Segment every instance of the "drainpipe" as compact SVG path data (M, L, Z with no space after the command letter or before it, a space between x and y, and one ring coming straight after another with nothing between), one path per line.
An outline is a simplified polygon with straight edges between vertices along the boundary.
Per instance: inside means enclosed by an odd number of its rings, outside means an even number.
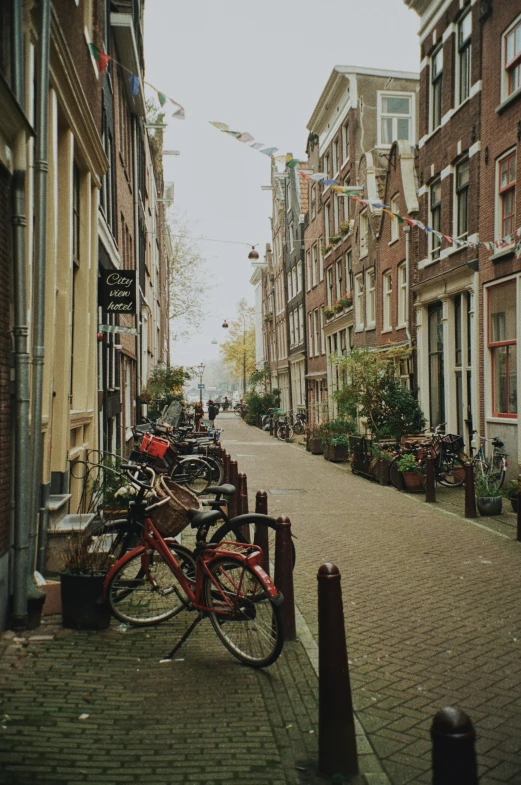
M30 495L30 521L34 523L29 534L31 564L34 564L36 545L36 522L39 521L38 540L37 569L41 572L45 571L47 530L47 512L41 501L42 485L42 462L43 442L41 430L44 362L46 257L47 188L48 172L48 115L50 24L50 0L40 0L39 39L39 55L37 64L36 87L36 108L35 127L36 133L34 175L35 209L35 246L33 280L32 369L31 421L32 427L30 461L31 476Z
M29 368L26 275L26 249L25 238L26 224L25 183L27 163L26 134L25 130L19 133L14 144L13 155L14 172L12 182L12 226L14 317L13 333L14 345L15 394L14 459L16 467L13 484L14 504L13 620L12 627L21 630L27 626L27 612L28 584L31 579L32 571L29 559L29 518L30 510L28 489L30 485L29 464ZM24 64L23 17L22 0L13 0L12 55L13 90L20 107L24 109L24 87L25 81Z
M140 259L139 205L138 164L137 156L138 150L137 144L138 124L138 119L136 115L133 116L132 140L133 144L134 174L134 214L135 236L134 248L136 264L135 263L136 275L136 312L135 321L137 333L136 338L136 424L141 423L141 410L140 397L142 386L147 382L141 378L142 372L141 317L140 270L140 264L145 262Z
M407 225L404 228L406 244L405 262L406 284L406 313L405 326L409 349L412 349L412 341L410 331L410 304L409 300L410 294L410 281L409 277L410 273L410 237L411 227ZM414 379L414 373L411 373L411 365L409 364L409 381L411 388L411 392L414 392L414 387L413 383ZM412 359L411 356L409 363Z

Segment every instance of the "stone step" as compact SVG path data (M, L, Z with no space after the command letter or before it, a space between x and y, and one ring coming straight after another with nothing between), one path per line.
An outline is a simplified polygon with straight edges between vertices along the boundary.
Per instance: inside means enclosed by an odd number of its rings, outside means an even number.
M67 549L68 538L72 535L83 533L88 534L94 527L94 522L96 517L96 513L85 513L81 514L66 514L57 520L53 521L51 519L48 531L48 541L46 567L46 572L56 573L61 571L63 564L63 559Z
M49 514L49 528L54 528L62 518L64 518L68 513L68 504L72 494L67 493L65 494L51 494L45 504Z

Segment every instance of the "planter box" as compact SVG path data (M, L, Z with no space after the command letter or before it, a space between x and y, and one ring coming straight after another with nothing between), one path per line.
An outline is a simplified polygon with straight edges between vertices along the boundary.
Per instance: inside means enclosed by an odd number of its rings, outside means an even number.
M502 511L502 496L490 497L481 497L477 496L476 499L477 507L481 516L491 516L500 515Z
M329 444L324 451L324 458L329 461L334 462L343 462L347 461L348 455L348 449L346 445L340 445L334 446Z
M62 573L61 580L62 622L65 628L74 629L80 629L101 630L109 627L111 615L110 607L102 595L103 591L103 585L106 575L75 575Z
M375 462L372 470L375 481L379 482L381 486L386 486L390 484L390 461L382 459L377 459Z
M372 438L364 436L349 436L350 450L352 457L352 473L359 474L367 477L373 479L372 469L371 467L374 460L372 452Z
M323 449L321 441L319 438L311 438L308 443L309 447L309 451L314 455L319 455L323 454Z
M510 498L512 509L514 513L517 513L518 509L518 499L516 498Z

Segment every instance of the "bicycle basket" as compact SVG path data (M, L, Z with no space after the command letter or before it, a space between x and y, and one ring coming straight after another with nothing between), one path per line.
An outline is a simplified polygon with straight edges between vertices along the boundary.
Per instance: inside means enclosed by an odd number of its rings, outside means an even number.
M158 507L154 507L147 512L147 517L149 517L162 536L174 537L189 525L187 509L200 509L200 503L198 497L186 488L177 484L168 477L163 474L156 487L156 494L162 500L168 497L168 502Z
M442 437L442 441L445 446L450 446L452 451L457 453L464 449L464 440L462 436L455 434L447 434Z
M149 433L144 435L143 439L139 447L140 451L154 457L163 458L170 444L170 442L166 439L160 438Z

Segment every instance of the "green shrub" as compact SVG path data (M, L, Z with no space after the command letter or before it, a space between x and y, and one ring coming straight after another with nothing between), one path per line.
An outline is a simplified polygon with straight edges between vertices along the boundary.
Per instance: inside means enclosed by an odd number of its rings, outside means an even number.
M246 394L245 400L247 408L247 412L245 420L249 425L257 425L257 415L262 415L266 414L269 408L277 408L277 397L274 392L271 393L267 392L261 394L253 390Z
M398 459L397 463L397 467L399 471L404 472L415 472L420 471L420 467L417 459L415 455L411 453L405 453Z

